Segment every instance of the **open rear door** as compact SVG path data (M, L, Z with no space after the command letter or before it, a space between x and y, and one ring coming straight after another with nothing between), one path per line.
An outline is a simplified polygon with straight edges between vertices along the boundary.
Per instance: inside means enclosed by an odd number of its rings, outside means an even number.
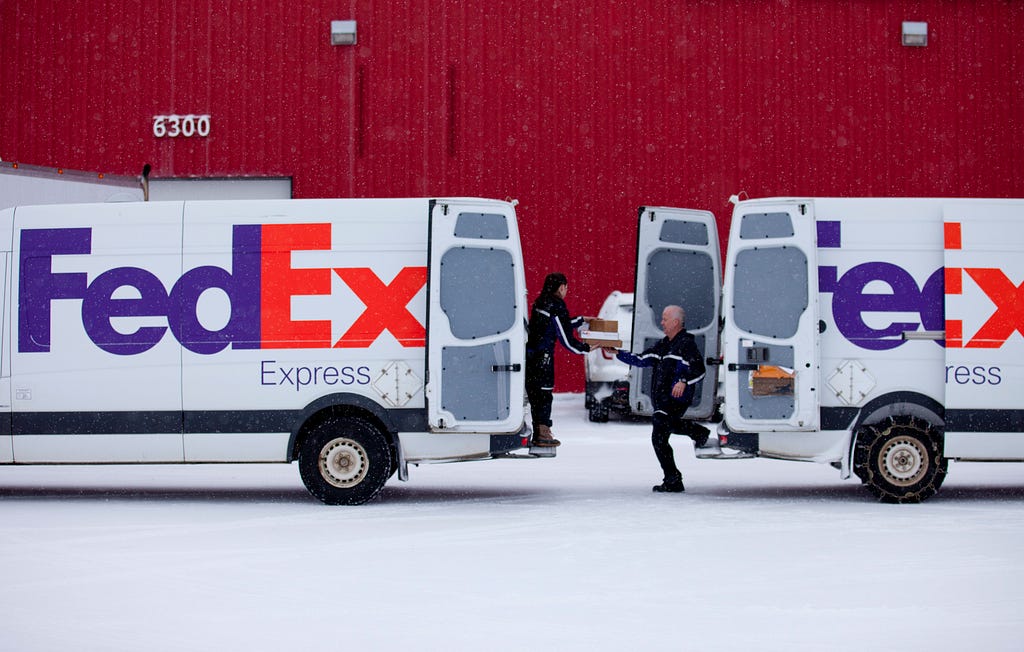
M429 427L434 431L453 432L518 433L524 420L525 336L525 283L519 237L513 206L503 202L474 202L470 200L439 200L431 204L428 270L427 384L426 392Z
M819 422L819 401L818 295L815 222L812 203L808 201L754 201L739 204L733 216L727 257L724 293L723 355L725 366L725 420L730 429L741 432L817 430Z
M687 314L685 329L693 335L705 358L718 356L721 277L720 251L716 221L711 212L659 207L640 207L639 217L634 317L631 350L638 353L665 337L660 326L661 313L667 305L680 305ZM706 378L698 386L694 401L686 416L695 419L708 419L714 414L718 366L708 365ZM652 369L631 367L630 372L630 400L633 411L645 415L654 414L650 394Z

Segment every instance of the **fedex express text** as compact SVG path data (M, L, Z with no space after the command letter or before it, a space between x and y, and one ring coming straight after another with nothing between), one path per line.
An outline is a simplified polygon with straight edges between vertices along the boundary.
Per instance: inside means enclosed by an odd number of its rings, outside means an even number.
M425 347L425 327L408 309L409 302L425 286L427 275L425 266L404 266L389 283L380 279L372 269L364 267L292 268L292 252L331 250L331 224L298 224L236 225L232 227L232 270L208 264L184 272L169 291L155 274L141 267L125 266L108 269L89 282L87 272L53 272L54 257L86 254L92 253L92 228L22 229L20 240L17 350L22 353L44 353L50 351L52 308L56 301L81 301L82 327L96 347L111 354L129 356L151 350L170 332L184 348L199 355L213 355L230 346L234 349L290 349L369 348L387 330L404 347ZM293 296L330 295L333 277L339 277L365 305L364 310L338 339L332 337L332 320L292 320L291 307ZM368 382L365 368L323 366L281 369L271 360L261 363L261 384L324 384ZM197 307L202 294L212 288L225 293L230 303L230 316L224 326L212 331L201 322ZM127 334L112 327L112 319L128 317L162 318L167 325L145 325ZM132 299L114 295L126 287L136 290Z

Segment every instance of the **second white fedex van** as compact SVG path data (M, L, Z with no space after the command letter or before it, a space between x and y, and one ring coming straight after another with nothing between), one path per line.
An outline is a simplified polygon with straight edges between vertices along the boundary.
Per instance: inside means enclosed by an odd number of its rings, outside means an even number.
M687 327L712 363L688 415L707 420L719 406L724 416L710 448L697 451L698 457L731 459L752 456L833 464L844 478L855 475L884 502L921 502L940 488L950 461L1024 461L1024 201L1015 199L873 198L795 198L735 199L723 274L715 217L709 212L657 207L641 207L632 348L641 351L662 336L657 320L666 304L686 307ZM636 413L650 412L649 377L637 374L630 382L631 404Z

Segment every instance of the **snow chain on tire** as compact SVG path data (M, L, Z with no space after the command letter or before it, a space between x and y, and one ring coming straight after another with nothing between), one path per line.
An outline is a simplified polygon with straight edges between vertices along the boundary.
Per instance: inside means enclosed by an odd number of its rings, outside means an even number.
M942 435L940 430L923 419L909 416L891 417L880 423L862 427L858 432L854 456L854 472L879 500L886 503L918 503L934 495L941 485L947 472L948 461L942 457Z

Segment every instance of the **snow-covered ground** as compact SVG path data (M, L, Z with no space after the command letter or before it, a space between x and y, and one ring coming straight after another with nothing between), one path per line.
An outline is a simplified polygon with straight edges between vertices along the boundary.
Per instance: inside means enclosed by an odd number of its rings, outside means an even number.
M295 466L0 467L0 651L363 650L986 650L1024 650L1024 464L953 464L943 490L923 506L878 505L855 480L841 481L832 467L765 460L698 461L685 437L673 441L688 491L677 496L650 493L660 478L645 423L589 424L580 394L556 397L554 430L563 442L556 458L412 467L408 484L393 479L379 499L361 507L326 507L308 497Z

